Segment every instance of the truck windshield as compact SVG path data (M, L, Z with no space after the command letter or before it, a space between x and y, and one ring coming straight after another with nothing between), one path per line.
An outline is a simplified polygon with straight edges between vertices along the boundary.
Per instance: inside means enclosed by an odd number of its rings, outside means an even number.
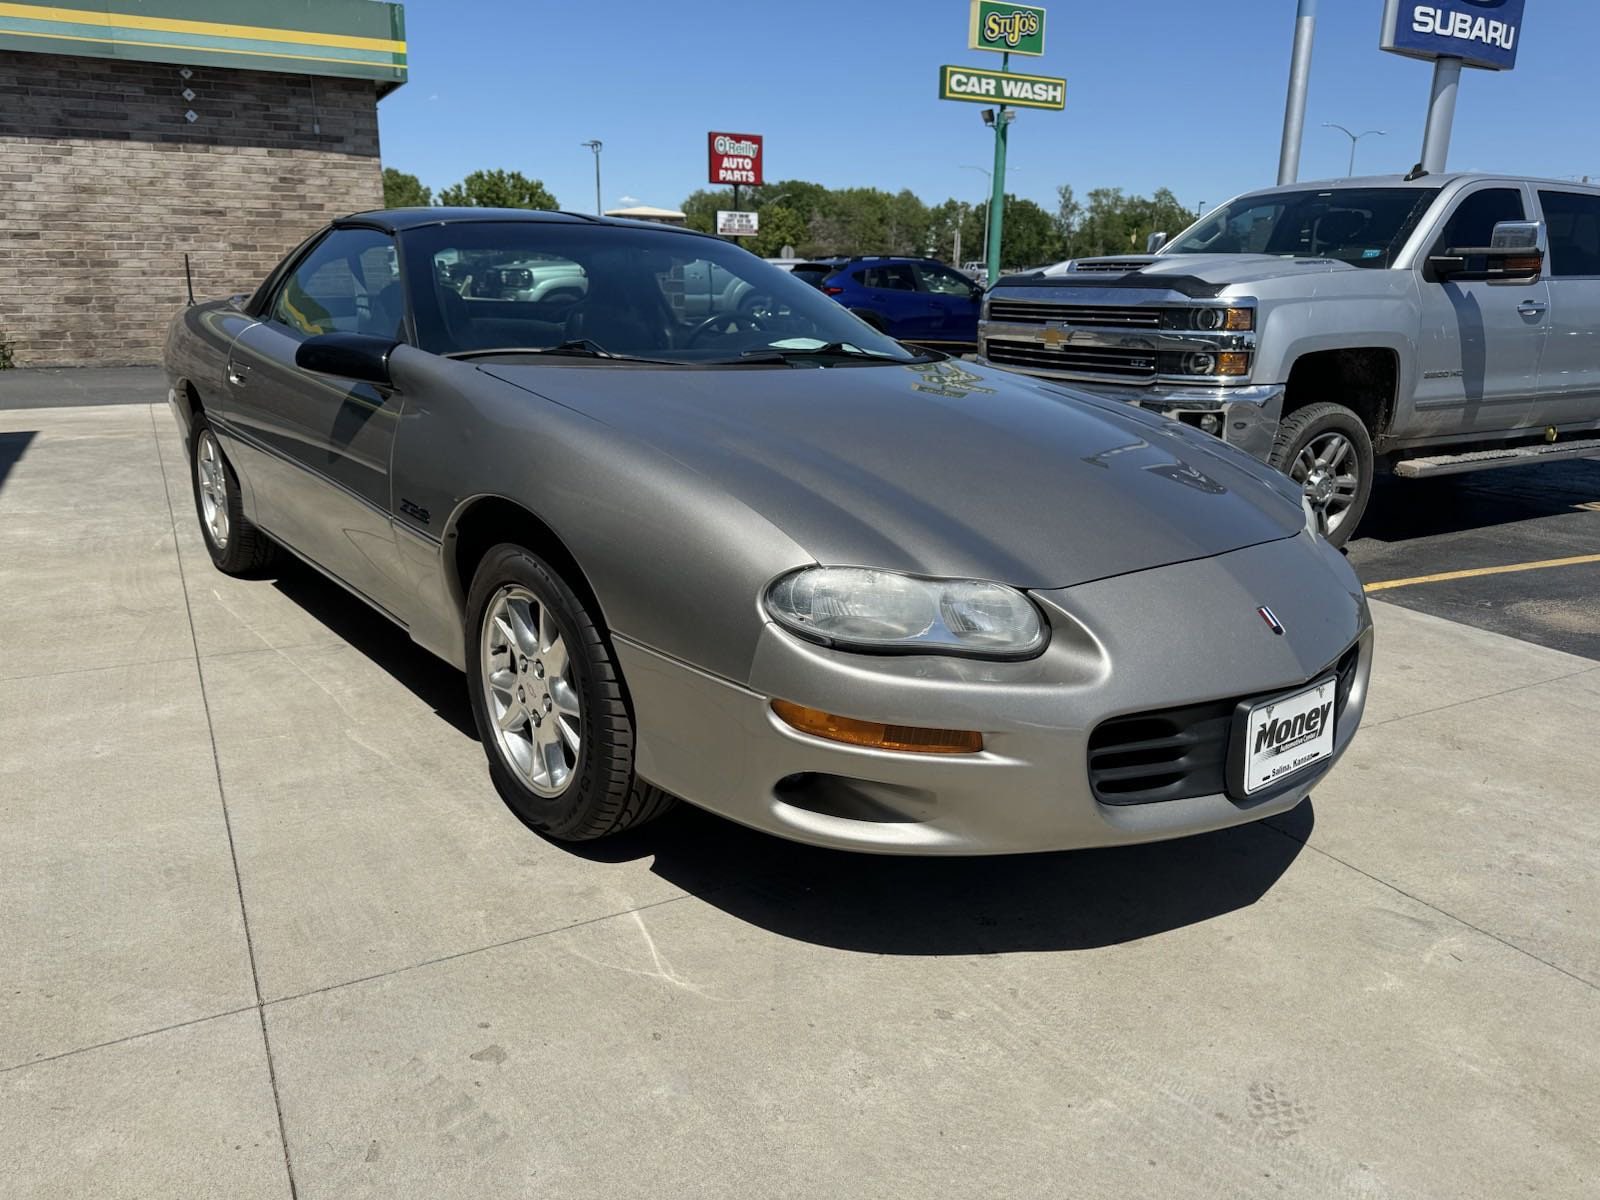
M1439 193L1437 188L1343 188L1270 193L1243 197L1213 211L1164 250L1163 254L1260 254L1287 257L1336 259L1359 267L1388 268Z

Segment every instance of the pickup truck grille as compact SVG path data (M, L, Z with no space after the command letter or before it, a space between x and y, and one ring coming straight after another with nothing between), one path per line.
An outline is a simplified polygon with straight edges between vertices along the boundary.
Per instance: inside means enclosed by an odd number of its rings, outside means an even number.
M991 362L998 365L1112 377L1137 383L1153 381L1157 368L1157 356L1154 350L1065 345L1059 348L1051 348L1038 342L996 338L989 338L984 344L984 356Z
M1043 325L1058 322L1081 327L1159 328L1162 320L1161 309L1132 306L1121 307L1068 305L995 299L991 303L988 316L991 321L1002 323Z

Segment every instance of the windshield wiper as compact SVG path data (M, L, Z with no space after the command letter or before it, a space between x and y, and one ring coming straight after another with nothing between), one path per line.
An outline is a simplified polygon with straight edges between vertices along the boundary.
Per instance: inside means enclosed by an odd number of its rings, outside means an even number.
M489 357L505 355L521 355L604 359L625 362L679 366L683 363L610 352L590 339L581 338L567 341L552 347L503 347L460 351L447 353L443 357L466 360L481 357Z
M820 358L842 358L885 363L901 363L921 361L915 358L902 360L883 354L865 350L851 344L840 342L831 342L817 347L769 347L745 351L736 359L716 360L718 365L786 363L796 360Z

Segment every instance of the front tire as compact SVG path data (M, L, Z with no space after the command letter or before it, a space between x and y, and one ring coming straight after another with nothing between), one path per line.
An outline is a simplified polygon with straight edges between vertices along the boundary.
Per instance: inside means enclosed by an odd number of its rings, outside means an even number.
M502 544L489 549L475 573L465 610L471 707L496 789L511 810L528 826L557 840L584 841L613 835L656 818L674 805L673 797L637 779L633 771L634 729L618 665L599 621L551 566L521 546Z
M204 418L196 415L191 441L191 481L203 540L214 565L227 575L246 575L262 570L273 562L276 556L276 547L265 534L245 517L237 477L224 455L214 432Z
M1321 520L1325 536L1334 546L1343 547L1355 533L1369 503L1374 475L1374 453L1370 435L1360 417L1348 408L1332 403L1316 403L1294 411L1281 422L1268 463L1301 485L1303 494Z

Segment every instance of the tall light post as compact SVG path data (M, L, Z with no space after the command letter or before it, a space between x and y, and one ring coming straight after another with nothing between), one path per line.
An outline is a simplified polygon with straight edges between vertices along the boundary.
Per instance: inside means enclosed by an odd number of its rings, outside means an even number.
M1354 177L1357 146L1360 139L1369 136L1387 136L1387 131L1379 130L1369 130L1358 134L1338 123L1324 122L1323 127L1335 129L1345 134L1351 141L1351 148L1349 165L1347 177Z
M1278 177L1279 186L1296 182L1298 175L1317 14L1317 0L1298 0Z
M596 215L602 215L601 163L600 159L603 143L597 139L592 139L580 145L593 150L595 165Z

